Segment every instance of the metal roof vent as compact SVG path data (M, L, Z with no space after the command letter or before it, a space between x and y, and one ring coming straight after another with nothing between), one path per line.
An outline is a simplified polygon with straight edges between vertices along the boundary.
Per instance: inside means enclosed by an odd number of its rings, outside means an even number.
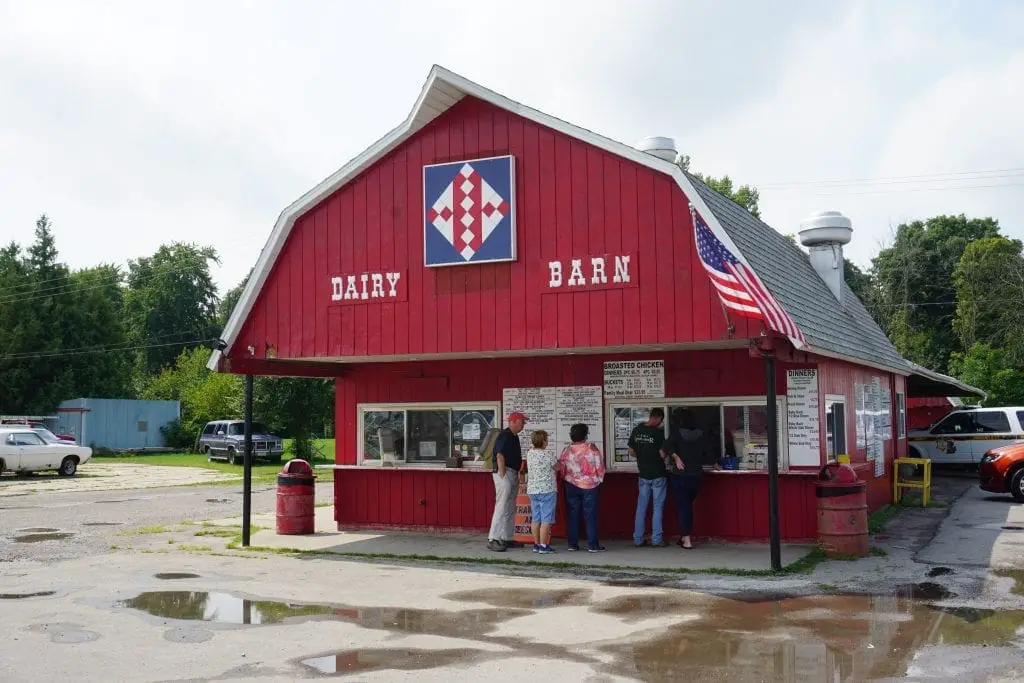
M667 137L654 137L646 137L636 144L636 149L652 155L661 159L675 163L678 153L674 139Z
M842 302L842 296L844 280L844 269L843 246L852 240L852 221L837 211L823 211L814 214L800 223L799 237L801 244L809 249L810 262L838 301Z

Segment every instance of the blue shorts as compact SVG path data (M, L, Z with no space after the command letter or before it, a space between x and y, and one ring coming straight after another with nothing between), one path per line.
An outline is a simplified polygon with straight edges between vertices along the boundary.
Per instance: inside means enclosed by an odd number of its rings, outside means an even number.
M550 493L530 494L529 496L531 504L531 512L532 522L537 523L549 523L553 524L555 521L555 513L557 496L557 492L548 492Z

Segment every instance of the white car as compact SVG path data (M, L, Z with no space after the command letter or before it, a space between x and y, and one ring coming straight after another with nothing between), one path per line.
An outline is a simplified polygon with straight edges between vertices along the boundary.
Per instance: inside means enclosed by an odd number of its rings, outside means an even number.
M79 467L90 459L92 452L91 448L63 442L55 438L55 443L50 443L39 434L37 430L26 426L1 426L0 431L0 473L7 471L22 473L55 470L62 476L73 476Z
M933 463L948 464L977 465L988 450L1024 440L1024 407L1002 407L998 408L964 407L952 411L928 429L911 431L908 435L910 456L931 459Z

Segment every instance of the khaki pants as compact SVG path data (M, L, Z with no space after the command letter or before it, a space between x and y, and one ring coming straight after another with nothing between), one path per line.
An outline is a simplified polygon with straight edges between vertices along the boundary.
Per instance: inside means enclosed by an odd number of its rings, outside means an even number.
M496 495L495 505L488 540L497 540L512 541L514 537L514 529L516 502L518 491L518 472L511 469L506 469L505 478L500 477L498 473L492 473Z

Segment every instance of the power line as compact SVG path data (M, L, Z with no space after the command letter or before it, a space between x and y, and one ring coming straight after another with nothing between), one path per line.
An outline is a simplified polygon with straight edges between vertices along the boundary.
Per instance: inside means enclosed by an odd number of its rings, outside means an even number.
M926 174L917 175L885 176L869 178L835 179L792 181L784 181L759 185L759 189L773 189L802 186L821 186L836 185L908 183L934 181L945 182L984 179L994 179L1006 177L1017 177L1024 173L1024 167L1013 168Z
M1008 183L962 186L925 187L921 188L904 188L888 190L872 190L860 192L856 191L847 191L816 193L812 195L820 197L831 196L840 196L905 193L916 192L947 191L946 192L954 191L1009 187L1014 187L1024 185L1024 181L1020 183Z
M183 346L208 343L216 340L213 338L205 338L165 343L130 346L117 346L75 351L64 351L37 353L16 354L0 355L0 361L67 357L84 355L143 350L147 349L183 345Z

